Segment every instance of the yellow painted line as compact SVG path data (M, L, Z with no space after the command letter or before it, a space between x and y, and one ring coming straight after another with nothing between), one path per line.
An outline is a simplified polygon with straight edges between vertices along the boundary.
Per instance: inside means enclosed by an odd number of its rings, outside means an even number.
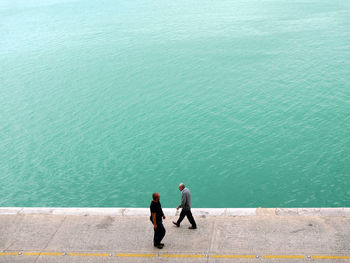
M312 256L313 259L350 259L350 256Z
M64 253L48 252L24 252L23 255L31 255L29 256L34 255L32 256L36 255L40 255L55 256L60 256L64 255Z
M0 256L13 255L17 255L20 253L16 252L0 252Z
M210 258L256 258L256 256L254 255L210 255Z
M155 257L158 255L154 254L128 254L122 253L124 254L116 254L116 257Z
M102 257L107 257L110 255L107 253L70 253L67 255L72 256L87 256Z
M64 254L64 253L50 252L41 252L40 255L56 256L63 256Z
M30 256L34 255L32 256L36 255L40 255L40 252L26 252L22 254L27 256L29 255Z
M201 255L185 254L162 254L162 257L167 258L205 258L205 255Z
M265 255L264 258L275 258L284 259L282 258L291 259L303 259L306 257L302 255Z

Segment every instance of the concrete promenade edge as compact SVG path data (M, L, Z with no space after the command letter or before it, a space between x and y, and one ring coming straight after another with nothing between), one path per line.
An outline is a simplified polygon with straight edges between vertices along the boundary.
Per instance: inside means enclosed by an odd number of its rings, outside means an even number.
M153 228L149 218L149 208L58 208L0 207L0 263L17 262L35 263L52 262L74 263L87 262L156 263L160 262L189 263L264 262L350 262L350 208L245 208L191 209L199 228L195 230L188 230L189 221L185 218L179 229L171 223L178 218L178 212L172 208L163 209L167 218L163 221L167 232L164 239L165 247L160 250L153 247Z
M336 208L194 208L191 210L194 216L249 216L266 215L289 216L350 216L350 207L338 207ZM0 215L32 214L41 214L64 215L83 215L128 216L144 216L149 215L149 208L71 208L49 207L0 207ZM173 208L163 208L163 211L169 216L175 216L177 211Z

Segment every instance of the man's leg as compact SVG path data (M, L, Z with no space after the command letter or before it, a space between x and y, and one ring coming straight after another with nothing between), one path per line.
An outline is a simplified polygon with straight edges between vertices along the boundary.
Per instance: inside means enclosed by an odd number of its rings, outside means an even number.
M159 224L158 222L159 234L159 245L160 243L164 237L166 232L166 231L161 221Z
M181 213L180 214L179 218L176 223L177 223L178 226L180 226L180 224L184 218L186 214L186 212L182 209Z
M153 237L154 246L157 246L157 242L158 238L157 235L157 231L158 230L154 229L154 239Z
M157 228L158 229L154 229L154 246L156 246L160 244L162 229L161 229L163 226L158 225L160 223L157 223Z
M186 215L188 219L192 226L192 228L196 228L196 223L194 219L190 210L188 210L187 212L186 210Z

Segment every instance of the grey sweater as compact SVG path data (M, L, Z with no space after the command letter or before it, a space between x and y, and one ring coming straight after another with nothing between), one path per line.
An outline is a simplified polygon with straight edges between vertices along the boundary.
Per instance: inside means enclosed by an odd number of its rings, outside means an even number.
M190 210L191 208L191 194L189 189L188 188L184 188L182 191L181 198L181 205L180 203L179 208L182 208L184 210Z

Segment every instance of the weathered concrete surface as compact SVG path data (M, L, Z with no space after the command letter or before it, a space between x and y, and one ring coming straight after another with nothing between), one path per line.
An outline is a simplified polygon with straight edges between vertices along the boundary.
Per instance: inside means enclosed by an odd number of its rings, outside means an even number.
M350 207L340 207L336 208L196 208L192 209L193 216L242 216L268 215L297 216L350 216ZM0 207L0 215L21 214L43 214L66 215L93 215L116 216L144 216L149 214L149 208L68 208L46 207ZM176 212L175 208L162 208L169 216L175 216Z
M152 243L153 231L148 215L138 215L128 216L130 211L121 216L109 215L77 215L45 213L9 213L0 215L0 252L62 252L68 255L0 255L0 262L37 262L136 262L194 262L198 263L207 262L217 263L232 262L350 262L350 221L350 217L331 212L335 216L322 216L321 210L317 210L318 216L312 215L306 211L276 210L257 211L256 216L206 216L205 214L195 217L198 225L198 230L188 230L189 223L186 218L179 229L170 222L175 219L173 210L167 210L171 215L164 222L167 233L164 239L165 247L161 250L154 248ZM269 255L299 255L305 257L298 259L283 259L263 258ZM68 253L109 253L108 257L92 256L73 256ZM155 254L155 257L117 257L116 253L121 254L130 253L134 255L141 254ZM312 259L312 256L348 256L349 259ZM259 256L254 258L214 258L217 256L248 255ZM170 258L165 256L185 254L184 258ZM189 258L190 255L204 256L201 258ZM303 217L300 213L307 213Z

